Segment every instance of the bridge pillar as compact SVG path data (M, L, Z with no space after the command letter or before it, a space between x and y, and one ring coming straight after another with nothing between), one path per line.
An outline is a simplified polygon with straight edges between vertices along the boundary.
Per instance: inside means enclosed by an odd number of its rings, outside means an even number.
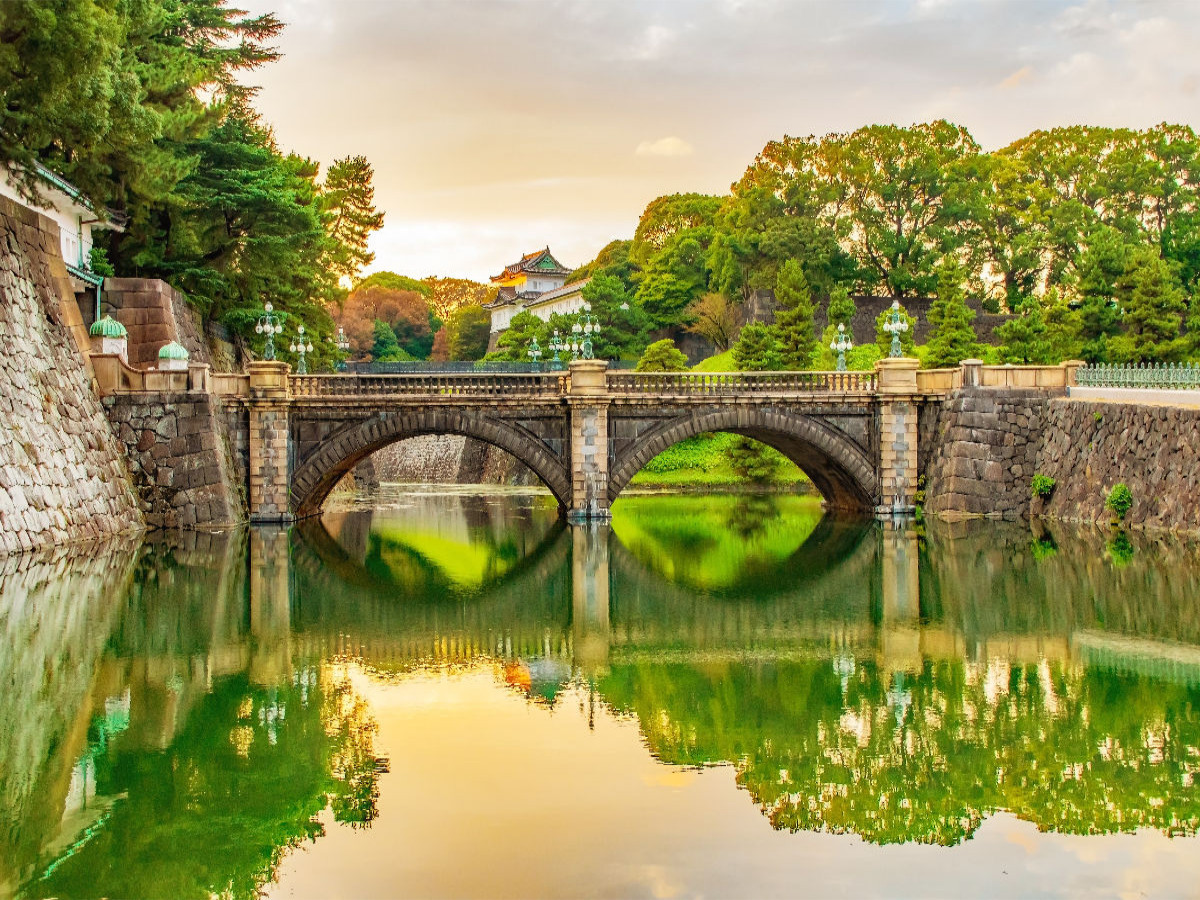
M876 364L878 378L879 470L880 500L875 512L881 516L912 515L915 511L915 499L918 477L918 394L916 378L919 360L900 357L880 359Z
M569 390L567 400L570 411L570 444L571 494L568 520L574 522L609 518L608 483L608 415L609 401L606 379L607 362L603 360L577 360L570 364Z
M608 666L611 640L610 607L609 544L610 526L606 523L593 521L585 524L571 526L572 538L572 625L575 663L585 674L600 672Z
M250 390L249 415L249 514L251 523L291 522L294 518L290 506L289 454L289 416L290 396L288 378L290 366L280 362L255 361L249 364Z

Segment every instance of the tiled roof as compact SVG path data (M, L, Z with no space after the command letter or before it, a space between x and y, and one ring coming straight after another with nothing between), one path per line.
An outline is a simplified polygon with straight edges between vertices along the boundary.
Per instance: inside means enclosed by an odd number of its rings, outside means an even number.
M519 262L506 266L500 275L492 276L491 281L497 281L504 280L522 272L530 272L553 275L568 275L572 270L566 268L551 254L548 245L545 249L524 255ZM540 264L547 259L551 265L547 267Z

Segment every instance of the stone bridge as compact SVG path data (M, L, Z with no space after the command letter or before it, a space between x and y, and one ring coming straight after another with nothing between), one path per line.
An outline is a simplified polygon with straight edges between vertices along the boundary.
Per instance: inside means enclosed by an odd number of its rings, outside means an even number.
M1006 386L1063 392L1075 373L1068 367L985 367L973 360L956 369L918 371L917 359L881 359L873 372L637 373L609 371L604 361L575 361L566 372L507 374L292 375L284 362L253 362L247 374L212 374L202 365L179 372L134 371L116 357L93 353L92 361L113 422L145 472L150 494L165 484L178 489L170 501L183 511L208 501L215 510L215 479L242 485L251 522L286 522L317 515L332 488L364 458L390 443L421 435L456 434L479 440L511 453L539 477L572 521L607 518L610 505L644 465L674 443L705 432L733 432L778 449L807 474L830 507L885 516L906 515L914 511L921 465L929 459L921 418L958 388ZM182 405L209 418L162 427L154 418ZM200 454L183 475L162 471L163 461L191 451ZM229 438L228 466L220 460L220 442L201 434L214 425ZM205 495L186 494L189 485L204 485ZM220 521L216 515L199 515L196 523ZM165 505L156 493L143 506Z
M236 417L234 432L245 434L249 513L252 521L287 521L315 515L338 481L364 458L389 443L424 434L458 434L498 446L530 467L573 519L605 518L612 502L646 463L675 443L704 432L725 431L748 436L778 449L806 472L831 507L888 514L912 512L916 487L918 391L915 360L886 360L877 373L743 373L721 374L608 372L603 361L576 361L563 373L436 375L290 375L284 363L253 363L243 386L227 376L218 376Z

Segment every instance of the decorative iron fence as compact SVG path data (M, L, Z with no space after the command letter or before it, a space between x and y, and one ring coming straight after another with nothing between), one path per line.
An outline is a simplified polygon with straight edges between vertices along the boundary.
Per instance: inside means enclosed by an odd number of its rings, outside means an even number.
M1099 364L1080 367L1076 372L1076 382L1079 386L1145 389L1158 389L1177 390L1200 389L1200 365L1190 363L1148 364L1144 363L1127 365Z
M609 392L631 394L696 394L787 393L867 393L875 391L878 379L874 372L828 372L790 371L786 372L687 373L608 373L607 382Z
M513 373L463 374L444 373L434 374L360 375L307 375L289 377L292 397L311 397L448 396L506 398L558 396L565 392L566 372L533 374Z

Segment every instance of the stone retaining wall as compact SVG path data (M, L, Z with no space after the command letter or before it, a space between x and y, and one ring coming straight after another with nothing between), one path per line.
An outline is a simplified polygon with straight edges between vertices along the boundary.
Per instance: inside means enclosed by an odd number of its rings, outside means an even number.
M1036 470L1056 480L1056 487L1048 502L1035 504L1033 512L1065 521L1106 522L1112 517L1104 505L1109 491L1118 481L1128 485L1135 501L1125 520L1129 525L1200 531L1200 409L1060 399L1050 402L1045 422L1045 438L1037 458Z
M119 450L91 385L91 370L84 352L88 338L60 253L59 228L50 220L5 198L0 198L0 341L5 347L0 359L0 555L136 529L143 525Z
M956 391L939 404L932 404L922 417L920 443L924 449L922 467L925 474L925 511L946 517L982 515L1005 518L1019 518L1030 514L1030 485L1047 420L1050 393L1040 389L1007 389L967 388Z
M157 365L159 348L172 341L177 341L188 350L192 362L212 364L211 354L203 337L198 314L190 306L183 295L162 280L133 278L107 278L104 283L101 308L103 314L110 315L126 327L128 334L128 361L136 369Z
M541 485L531 470L508 453L480 441L458 435L427 435L398 442L381 449L370 457L377 480L387 482L462 483L523 485Z
M225 434L225 415L216 396L204 392L142 396L135 394L114 395L103 399L113 427L127 455L129 467L146 521L150 526L168 528L227 525L246 520L243 480L239 478Z

